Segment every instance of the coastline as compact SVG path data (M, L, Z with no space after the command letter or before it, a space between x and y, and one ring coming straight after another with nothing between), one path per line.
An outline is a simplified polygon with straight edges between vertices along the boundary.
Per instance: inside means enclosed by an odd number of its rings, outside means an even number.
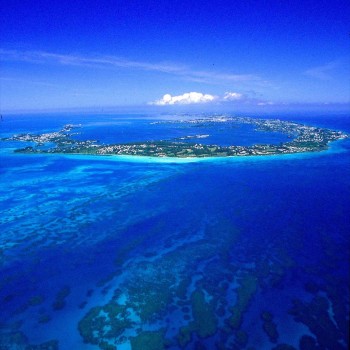
M326 149L318 151L314 151L282 154L254 155L241 156L197 157L165 157L133 155L118 155L112 154L108 155L71 153L43 153L39 152L35 153L29 153L13 152L17 149L11 148L3 149L1 153L11 155L11 156L16 155L21 156L25 155L44 156L61 157L73 159L95 160L99 160L117 162L140 163L185 164L193 163L222 162L253 162L271 160L284 160L310 158L328 156L331 154L347 152L341 145L345 142L350 140L345 139L341 139L329 143L329 147Z
M0 141L27 142L27 147L15 149L14 153L33 154L68 154L75 155L139 157L163 159L167 162L177 160L181 162L197 161L202 159L238 157L267 156L320 152L328 149L331 142L347 138L348 134L338 131L306 125L290 121L284 121L277 119L258 119L246 117L235 117L218 116L208 118L184 120L160 121L152 122L151 125L170 124L184 128L193 127L199 128L199 134L189 135L162 140L107 144L100 143L96 140L78 140L73 137L77 134L74 129L81 128L82 124L66 124L58 131L40 134L26 133L3 138ZM202 139L211 135L201 133L201 128L212 129L222 125L226 128L232 127L236 128L245 125L252 125L256 131L273 133L278 132L287 135L290 141L282 142L278 144L256 144L244 146L212 144L187 142L183 140Z

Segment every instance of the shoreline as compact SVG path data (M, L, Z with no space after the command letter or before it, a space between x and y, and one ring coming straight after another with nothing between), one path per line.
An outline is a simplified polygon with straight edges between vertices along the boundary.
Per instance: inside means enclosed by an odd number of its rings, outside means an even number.
M72 137L77 134L73 131L83 125L66 124L61 130L49 133L37 134L22 134L0 139L5 141L25 142L31 144L23 148L14 149L14 153L29 154L55 154L81 156L98 156L138 158L167 163L171 162L184 163L206 161L211 159L244 158L267 156L292 155L297 154L316 153L328 150L332 142L349 138L348 134L338 131L301 124L289 121L282 121L278 119L257 119L246 117L228 117L223 116L200 119L152 122L152 124L183 124L192 126L209 128L224 124L236 127L245 124L253 125L256 131L273 132L279 132L287 135L292 141L276 144L255 144L251 146L223 146L215 144L209 144L178 142L179 139L204 138L201 134L194 136L183 136L179 138L167 140L136 142L113 144L101 144L95 140L77 140Z
M315 157L326 156L332 153L342 153L347 151L339 145L348 139L341 139L331 142L328 148L320 151L313 151L293 153L256 155L240 156L202 157L164 157L133 155L119 155L111 154L107 155L101 154L64 153L50 153L38 152L28 153L14 152L16 148L10 148L11 152L3 152L6 154L28 155L43 156L51 156L64 157L78 159L85 159L122 162L137 163L156 163L169 164L173 163L182 164L196 163L213 162L240 162L274 160L280 160L297 159Z

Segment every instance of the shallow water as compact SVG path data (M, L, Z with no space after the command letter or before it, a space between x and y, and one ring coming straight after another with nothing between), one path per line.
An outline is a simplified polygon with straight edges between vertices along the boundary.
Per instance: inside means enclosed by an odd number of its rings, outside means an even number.
M346 140L332 144L330 151L308 154L231 158L195 161L124 157L109 157L13 154L14 143L1 143L0 192L0 252L1 266L0 289L0 349L26 349L27 344L38 345L54 339L58 342L42 345L40 349L169 349L271 349L280 344L287 344L297 349L313 349L313 342L323 349L346 349L348 344L349 276L350 141ZM137 141L134 137L155 137L187 135L189 130L168 131L170 126L150 127L151 118L112 116L10 116L0 125L1 137L20 132L56 131L67 123L82 123L81 137L97 138L105 142ZM242 140L268 142L280 142L279 136L253 132L250 128L223 135L219 129L212 138L224 142ZM298 116L298 121L350 132L349 118L335 116L309 119Z

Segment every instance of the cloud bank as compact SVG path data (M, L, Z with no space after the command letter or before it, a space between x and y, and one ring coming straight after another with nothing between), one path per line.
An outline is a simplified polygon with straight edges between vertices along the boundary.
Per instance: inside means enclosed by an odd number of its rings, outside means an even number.
M185 93L181 95L173 96L169 94L166 94L160 99L150 103L150 104L162 106L163 105L174 105L178 104L183 105L192 104L205 103L212 102L218 99L217 98L217 97L213 95L200 93L198 92L188 92L190 93Z
M189 92L181 95L173 96L170 94L165 94L161 99L148 103L154 105L162 106L169 105L178 105L197 104L219 102L227 102L247 100L243 94L235 92L227 92L221 97L209 94L205 94L198 92Z
M235 101L239 100L243 98L243 95L239 93L233 92L226 92L223 98L224 101Z

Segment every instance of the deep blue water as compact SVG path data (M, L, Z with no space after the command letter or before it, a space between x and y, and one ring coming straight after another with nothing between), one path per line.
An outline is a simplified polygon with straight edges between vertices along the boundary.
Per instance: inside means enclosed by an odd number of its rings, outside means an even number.
M280 345L279 349L346 349L349 343L350 171L350 143L349 139L333 143L329 151L310 154L240 158L229 158L184 162L124 157L108 157L18 154L12 152L17 143L1 142L0 169L0 349L127 349L272 349ZM205 130L200 131L163 124L151 124L153 117L105 115L89 116L53 115L7 116L0 126L0 137L22 132L46 132L59 130L65 123L82 123L80 138L94 138L106 143L161 139L208 133L211 137L199 140L211 143L248 145L258 142L282 142L284 135L254 132L249 128ZM350 117L336 115L313 117L299 115L289 120L350 132ZM53 339L57 342L36 347Z

